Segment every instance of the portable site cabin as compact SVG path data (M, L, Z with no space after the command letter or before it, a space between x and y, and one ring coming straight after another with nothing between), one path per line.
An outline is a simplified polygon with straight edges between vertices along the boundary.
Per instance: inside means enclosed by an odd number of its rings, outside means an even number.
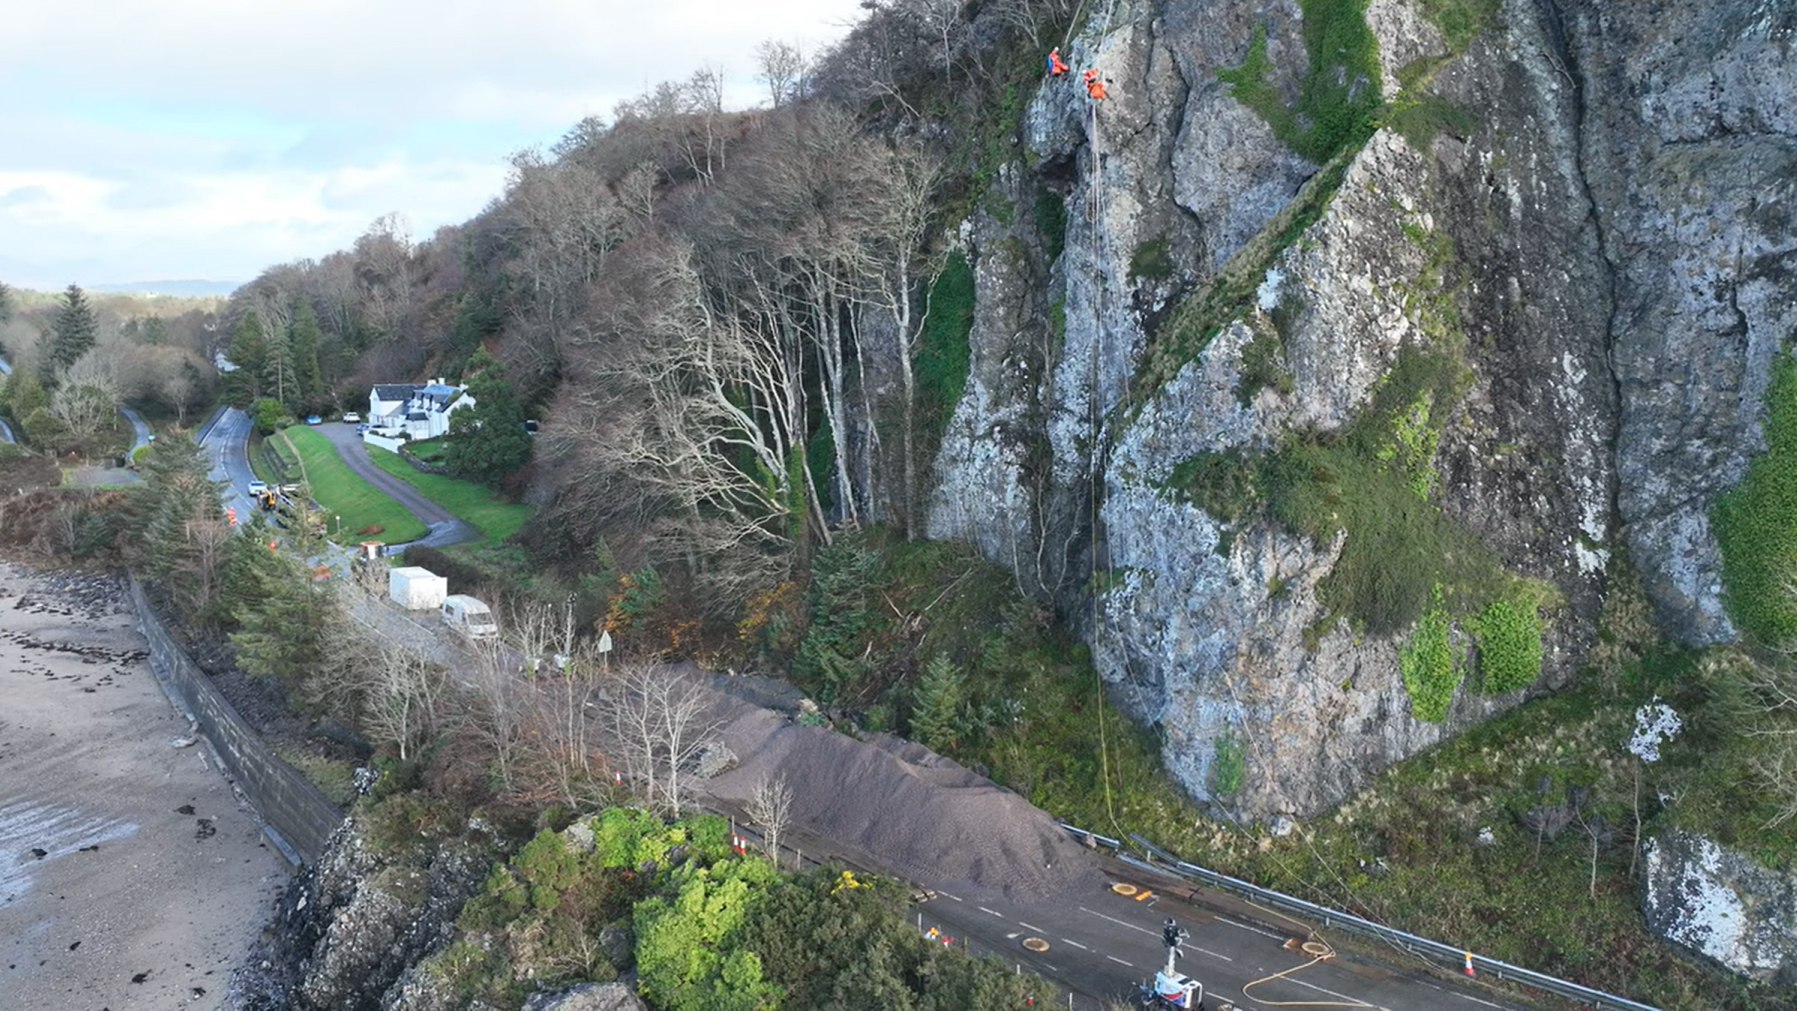
M389 597L400 606L409 610L425 610L438 608L447 597L447 579L421 567L412 566L393 568L389 574Z
M485 603L471 596L457 594L444 597L440 608L444 623L463 635L477 639L489 638L497 635L497 627L490 609Z

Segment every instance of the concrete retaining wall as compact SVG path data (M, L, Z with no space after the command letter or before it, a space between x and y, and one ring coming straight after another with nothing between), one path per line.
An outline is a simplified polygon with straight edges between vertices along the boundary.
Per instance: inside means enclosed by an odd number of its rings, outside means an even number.
M196 722L229 773L271 829L308 865L316 861L330 835L345 815L314 786L277 756L173 640L149 605L135 576L130 578L129 589L139 626L149 643L152 665L159 682L176 707Z
M398 453L405 445L405 441L377 435L371 432L362 434L363 441L368 445L374 446Z

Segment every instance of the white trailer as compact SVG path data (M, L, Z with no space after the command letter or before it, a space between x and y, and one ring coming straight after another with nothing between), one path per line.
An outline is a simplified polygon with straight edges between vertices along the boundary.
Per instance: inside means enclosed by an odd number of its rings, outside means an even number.
M439 576L422 567L411 566L391 568L389 575L389 597L401 607L410 610L426 610L439 608L448 595L446 577Z
M444 597L440 608L443 620L449 627L470 638L477 639L491 638L497 635L497 626L490 609L485 603L471 596L457 594Z

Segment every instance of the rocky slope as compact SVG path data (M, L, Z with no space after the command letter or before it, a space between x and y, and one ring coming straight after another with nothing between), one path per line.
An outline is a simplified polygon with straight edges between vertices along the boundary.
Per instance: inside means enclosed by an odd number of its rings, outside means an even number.
M1589 646L1614 557L1626 546L1666 627L1691 644L1730 640L1707 510L1755 451L1770 360L1791 330L1797 14L1786 4L1742 0L1710 5L1508 0L1474 38L1446 38L1415 0L1373 0L1364 12L1379 79L1335 77L1349 102L1377 86L1389 124L1335 158L1301 156L1307 46L1303 14L1325 4L1120 0L1092 12L1069 61L1102 68L1112 96L1096 112L1074 81L1044 85L1023 117L1028 157L996 175L1008 212L979 211L964 229L978 284L971 375L939 455L930 533L972 540L1083 624L1102 671L1132 714L1165 729L1167 764L1194 794L1248 819L1325 810L1382 768L1523 697L1531 687L1494 678L1493 599L1543 622L1538 688L1566 681ZM1418 702L1419 619L1439 610L1456 666L1439 710ZM1402 555L1426 534L1449 560L1433 576L1403 570ZM1258 58L1276 100L1250 109L1239 81ZM1058 197L1068 209L1065 236L1043 236L1033 206Z

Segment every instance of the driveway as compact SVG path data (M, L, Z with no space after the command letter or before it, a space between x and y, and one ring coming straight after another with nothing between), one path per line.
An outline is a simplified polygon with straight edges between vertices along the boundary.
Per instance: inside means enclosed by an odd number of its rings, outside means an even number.
M393 554L412 544L437 547L478 539L481 535L478 530L457 518L425 496L410 484L389 474L374 464L369 456L367 447L355 430L355 425L340 422L328 422L313 427L332 443L341 459L359 476L394 499L429 528L428 536L405 545L389 545L385 553Z

